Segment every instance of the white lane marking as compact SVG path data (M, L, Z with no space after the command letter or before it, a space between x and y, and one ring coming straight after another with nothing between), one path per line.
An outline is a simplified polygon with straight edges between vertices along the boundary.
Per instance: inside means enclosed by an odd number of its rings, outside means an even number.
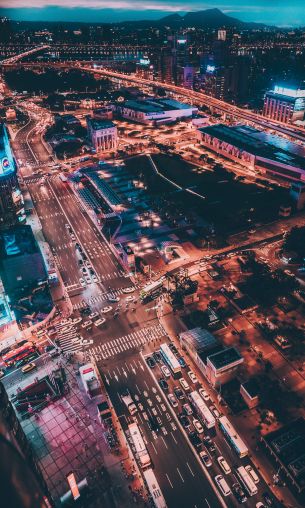
M205 497L205 500L207 504L208 508L210 508L210 505L207 499Z
M181 474L181 473L177 467L176 469L177 471L183 483L184 483L184 479L182 475Z
M137 385L136 383L135 386L139 394L141 394L141 392L138 386Z
M191 473L193 477L195 476L194 473L191 468L188 462L187 463L186 462L187 466Z
M151 442L151 444L154 450L156 455L158 454L153 442Z
M170 432L171 435L175 443L178 444L178 443L174 436L172 432Z
M172 483L167 473L166 475L167 479L172 489L174 488Z
M161 436L162 442L163 440L164 445L166 448L167 450L168 448L168 447L163 437L164 436Z

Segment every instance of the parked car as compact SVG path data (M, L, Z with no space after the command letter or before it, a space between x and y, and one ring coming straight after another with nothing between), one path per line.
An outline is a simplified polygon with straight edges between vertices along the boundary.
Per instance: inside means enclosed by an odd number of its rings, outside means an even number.
M225 474L227 474L231 473L231 469L229 465L226 460L225 460L223 456L221 456L217 458L219 465Z
M161 370L163 374L166 378L170 378L171 377L171 373L168 367L164 365L162 367L161 365Z
M202 388L199 388L198 391L201 396L205 401L209 401L210 399L210 397L206 390Z
M151 357L147 357L146 360L147 365L151 368L153 368L157 365L156 364L153 358Z
M206 467L210 467L212 466L212 462L211 458L205 450L201 450L199 454L201 460Z
M178 403L174 395L170 393L169 395L168 393L168 398L170 402L173 407L177 407L178 405Z
M164 391L167 391L168 389L168 384L164 378L160 378L159 380L159 384Z
M236 498L239 503L243 503L247 502L247 497L241 486L238 482L237 482L232 485L232 491ZM262 506L263 508L263 505Z

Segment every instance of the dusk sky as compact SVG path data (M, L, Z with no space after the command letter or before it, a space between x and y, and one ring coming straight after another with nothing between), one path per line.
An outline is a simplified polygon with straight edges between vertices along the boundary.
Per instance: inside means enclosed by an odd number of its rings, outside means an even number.
M184 0L30 0L0 0L0 15L6 15L13 19L21 19L26 20L99 21L108 22L135 19L156 19L173 12L185 12L217 7L227 14L245 21L254 21L281 26L305 26L305 17L304 0L254 0L219 0L219 4L212 0L204 2L197 0L190 1Z

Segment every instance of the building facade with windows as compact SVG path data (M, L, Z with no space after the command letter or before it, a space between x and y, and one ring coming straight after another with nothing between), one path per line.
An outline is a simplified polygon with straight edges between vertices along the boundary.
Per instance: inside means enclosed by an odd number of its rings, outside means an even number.
M230 126L218 124L198 129L198 137L199 143L205 146L210 150L236 162L246 167L251 170L264 175L275 175L287 180L301 182L305 182L305 151L303 147L278 136L269 134L246 125Z
M87 117L87 122L88 136L91 143L94 148L97 152L101 151L103 152L112 151L116 151L118 142L118 138L117 129L116 125L110 120L105 120Z
M305 90L292 89L285 87L275 86L273 91L268 91L265 95L264 102L263 115L272 120L280 121L284 123L290 123L304 119L305 107Z

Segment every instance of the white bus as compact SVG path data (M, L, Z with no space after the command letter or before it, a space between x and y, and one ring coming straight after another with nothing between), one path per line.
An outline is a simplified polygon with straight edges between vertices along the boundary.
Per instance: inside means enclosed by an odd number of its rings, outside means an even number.
M67 177L64 173L60 173L59 177L63 182L67 182L68 181Z
M197 391L194 391L190 393L189 397L192 404L194 406L199 417L207 428L213 428L215 425L215 418L207 406L202 398Z
M239 479L249 495L252 496L256 495L258 492L258 490L254 482L247 471L246 470L243 466L241 466L236 469L236 471Z
M147 485L148 490L154 503L155 508L167 508L167 506L161 490L154 473L152 469L150 468L143 472L143 475Z
M246 445L237 433L233 426L230 422L227 417L223 416L218 419L219 426L226 438L229 443L240 458L244 457L248 454L248 450Z
M134 446L135 452L136 457L137 457L141 467L143 469L151 465L151 460L149 454L147 450L142 436L137 424L133 423L128 426L131 440Z
M157 281L151 283L146 286L141 290L140 294L140 298L143 303L148 302L154 299L161 294L163 287L164 279L163 277Z
M169 367L174 377L180 375L181 371L181 366L177 359L166 343L160 345L160 352L163 358Z

